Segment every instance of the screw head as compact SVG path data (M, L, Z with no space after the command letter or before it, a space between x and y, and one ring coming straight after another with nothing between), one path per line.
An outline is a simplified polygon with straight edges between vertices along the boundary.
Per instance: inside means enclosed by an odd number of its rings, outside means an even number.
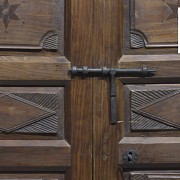
M123 158L125 160L128 158L124 155Z

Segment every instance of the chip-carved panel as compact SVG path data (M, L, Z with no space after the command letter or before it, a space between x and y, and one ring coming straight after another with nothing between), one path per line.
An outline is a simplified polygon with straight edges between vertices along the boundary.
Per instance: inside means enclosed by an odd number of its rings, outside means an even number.
M167 172L169 171L158 171L160 172L156 171L155 172L151 171L144 171L140 172L140 171L138 172L134 171L136 172L125 173L125 177L128 177L129 179L130 180L176 180L180 179L180 172L176 171L172 172L174 171Z
M21 88L0 88L0 131L3 133L17 133L50 134L55 134L59 133L62 139L64 135L64 88L49 88L51 87L45 88Z
M29 174L25 173L27 174L1 174L0 176L0 180L64 180L65 178L63 174Z
M180 1L174 0L129 0L124 2L126 5L127 9L124 11L128 13L125 17L125 26L124 33L128 33L125 36L125 41L128 41L127 37L129 37L129 44L131 48L139 49L140 48L172 48L172 47L176 48L178 44L177 45L178 37L178 29L177 10L180 5Z
M0 0L0 49L36 49L59 50L62 54L64 50L64 10L65 6L64 4L64 0L37 0L39 1L33 0Z
M180 90L179 85L172 87L167 85L167 86L160 85L155 86L148 85L146 86L127 86L129 90L130 106L130 128L132 131L136 131L167 130L180 130L180 115L179 111L180 107Z

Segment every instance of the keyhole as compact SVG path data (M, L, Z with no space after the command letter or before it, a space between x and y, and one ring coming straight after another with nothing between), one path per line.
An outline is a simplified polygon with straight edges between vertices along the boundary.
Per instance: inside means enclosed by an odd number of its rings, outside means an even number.
M125 153L123 157L124 161L130 165L131 165L137 162L138 158L138 156L136 152L132 150L133 151L129 151Z
M134 153L130 152L128 154L128 162L133 162L133 154Z

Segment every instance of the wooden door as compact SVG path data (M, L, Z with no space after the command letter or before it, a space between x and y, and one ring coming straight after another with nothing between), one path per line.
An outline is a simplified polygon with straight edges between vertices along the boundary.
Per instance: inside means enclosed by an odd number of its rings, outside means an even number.
M109 122L110 117L109 90L109 79L101 78L94 78L93 95L93 130L94 164L93 168L94 172L94 179L129 180L153 180L180 179L180 158L179 154L180 146L180 136L179 129L180 115L179 111L180 105L179 99L180 67L180 57L177 52L177 42L178 38L177 27L177 10L180 4L178 0L127 0L99 1L94 1L95 8L94 15L94 52L93 61L95 66L104 66L124 68L130 68L144 66L157 70L153 77L141 78L117 78L117 105L119 121L117 125L111 125Z
M92 93L92 80L88 78L85 82L80 78L71 79L69 71L72 65L92 65L92 56L91 52L92 42L92 19L93 5L92 1L81 0L77 1L65 0L0 0L0 160L0 179L13 180L34 180L38 179L45 180L69 180L92 179L92 99L88 98Z
M123 10L124 14L123 23L123 55L119 62L120 67L148 66L156 70L155 76L148 78L127 78L122 79L123 85L122 91L123 97L122 109L123 117L122 117L124 129L122 138L118 144L119 166L120 164L122 179L165 179L180 179L179 175L180 171L180 157L179 153L180 147L180 95L179 97L180 89L180 57L177 53L177 42L178 38L177 27L177 10L179 6L179 1L173 0L131 0L129 1L123 1Z
M180 2L175 0L50 0L31 1L27 0L0 0L0 19L1 23L0 48L0 179L23 179L28 180L35 179L57 179L94 180L137 179L179 179L180 170L179 143L179 83L180 79L179 66L180 57L177 53L177 8ZM108 78L94 77L83 78L70 76L69 70L72 65L81 66L99 67L103 66L125 68L147 66L156 70L155 76L147 78L116 78L117 92L117 102L119 122L115 125L110 124L109 82Z

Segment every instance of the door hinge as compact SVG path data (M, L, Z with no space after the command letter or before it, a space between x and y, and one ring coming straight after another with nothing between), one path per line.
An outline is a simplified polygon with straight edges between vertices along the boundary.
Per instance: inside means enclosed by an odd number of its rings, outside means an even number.
M116 90L115 81L115 77L142 77L153 76L155 72L155 70L147 68L145 66L137 68L109 68L105 67L99 68L89 68L86 66L80 68L73 66L71 70L70 71L72 75L81 76L86 77L90 75L91 76L96 76L94 77L102 76L102 75L110 77L110 110L111 118L110 120L111 124L116 124L118 121L117 113L116 100Z

